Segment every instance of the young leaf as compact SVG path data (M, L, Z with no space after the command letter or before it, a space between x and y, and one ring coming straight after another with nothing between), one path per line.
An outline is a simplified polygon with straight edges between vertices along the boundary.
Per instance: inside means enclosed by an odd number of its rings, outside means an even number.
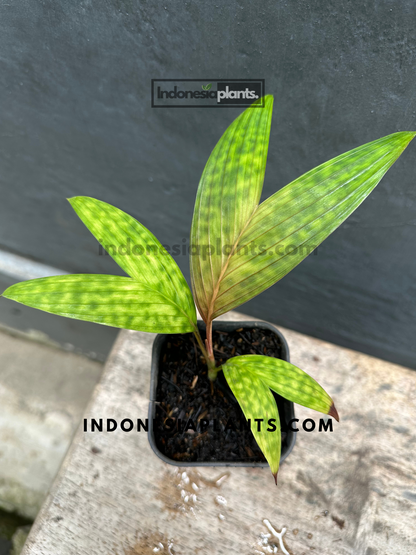
M205 167L199 184L191 230L191 277L195 300L202 317L206 322L214 312L218 289L228 265L230 255L258 205L262 189L265 170L269 138L273 100L272 95L260 99L242 113L228 128L215 147ZM264 107L257 106L264 100Z
M168 301L180 307L187 315L191 322L196 323L196 313L191 291L182 273L176 263L166 250L151 232L144 226L132 217L119 209L99 200L87 197L72 197L69 201L77 214L90 231L124 271L136 280L146 284L166 297Z
M88 228L124 271L134 279L103 275L79 275L59 276L22 282L7 289L2 296L29 306L60 315L128 329L162 333L184 333L196 330L196 311L191 292L177 264L150 231L126 213L106 203L87 197L75 197L69 200L75 211Z
M127 277L104 275L76 274L78 275L66 275L36 279L23 282L11 286L3 293L4 297L47 312L71 318L89 321L125 329L162 333L183 333L193 331L193 326L188 316L181 307L167 299L165 295L146 284Z
M303 371L289 363L276 358L258 355L243 355L229 359L222 367L226 379L242 409L247 419L251 418L251 429L256 440L267 460L276 479L280 456L280 433L269 433L265 424L269 418L276 418L277 407L270 389L289 400L332 416L339 420L338 414L332 400L319 384ZM255 418L263 420L264 432L258 433L256 425L253 421ZM277 415L277 430L280 431L280 423ZM276 444L277 440L279 444L277 449Z
M281 279L306 257L356 209L370 193L416 134L412 132L396 133L364 145L341 155L313 169L273 195L259 206L259 202L264 177L272 111L272 97L266 96L264 108L248 108L231 124L215 147L206 165L198 188L191 233L191 278L196 303L203 318L207 322L251 299Z
M271 469L276 481L280 461L281 447L281 437L280 422L278 410L275 400L269 388L256 374L249 369L238 363L234 364L233 361L243 357L236 357L233 359L229 359L226 364L222 367L227 381L232 391L241 407L246 419L250 421L250 428ZM274 424L276 428L274 432L267 431L270 419L274 419ZM262 421L256 423L256 419Z
M195 306L190 289L181 271L171 256L151 232L135 219L121 210L107 203L88 197L72 197L69 201L77 214L89 230L125 272L140 283L146 284L152 289L166 297L166 301L179 307L187 315L189 320L196 325L196 313Z
M271 357L259 355L245 355L232 358L227 361L226 365L238 366L255 375L268 387L280 395L288 400L298 404L332 416L339 420L338 415L333 402L331 398L317 382L302 370L288 362L283 360Z
M212 317L217 317L254 297L281 279L306 257L352 213L372 191L414 137L415 133L399 132L364 145L339 156L310 171L270 197L255 210L228 262L219 285Z

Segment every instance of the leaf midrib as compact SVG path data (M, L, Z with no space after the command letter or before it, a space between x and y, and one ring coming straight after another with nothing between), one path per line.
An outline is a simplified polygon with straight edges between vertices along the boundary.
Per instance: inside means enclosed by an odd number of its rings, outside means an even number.
M249 218L246 223L236 240L223 268L222 269L216 285L214 289L212 297L208 307L208 312L207 319L209 322L212 318L213 313L214 315L215 302L218 297L220 286L223 278L227 270L231 258L234 253L240 239L246 228L250 223L255 213L259 207L258 204L254 209L252 214Z

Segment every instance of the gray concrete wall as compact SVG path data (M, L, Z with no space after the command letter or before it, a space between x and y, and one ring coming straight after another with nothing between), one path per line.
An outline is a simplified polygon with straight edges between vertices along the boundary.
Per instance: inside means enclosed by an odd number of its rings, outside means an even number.
M21 1L0 4L0 247L70 272L117 272L117 266L107 257L98 256L97 243L77 218L64 198L75 195L90 195L111 203L133 214L165 243L179 242L189 234L197 183L212 147L240 109L152 109L150 103L151 78L265 78L267 92L275 95L274 117L264 193L266 197L312 167L344 151L397 130L416 129L416 4L411 0L252 2L245 0L213 3L209 2L63 1ZM416 267L416 163L415 148L412 144L363 206L311 256L280 283L243 307L243 311L331 341L416 367L414 278ZM177 260L188 278L188 259L180 255Z

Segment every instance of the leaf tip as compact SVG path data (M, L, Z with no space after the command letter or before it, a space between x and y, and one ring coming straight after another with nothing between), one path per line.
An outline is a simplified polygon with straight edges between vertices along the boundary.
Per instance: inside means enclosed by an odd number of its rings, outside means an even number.
M416 135L416 132L414 131L410 131L406 132L407 133L405 134L409 137L407 142L409 143L413 140Z
M70 197L66 199L70 204L72 208L73 207L74 209L74 206L78 197L74 196L75 197Z
M272 107L274 100L274 96L269 94L264 96L265 105L270 105L270 107Z
M3 291L0 295L0 297L8 298L9 300L10 296L7 295L8 291L10 291L10 289L14 286L11 286L9 287Z
M333 402L329 410L328 415L335 418L338 423L339 421L339 416L336 408L334 404Z
M272 473L275 481L276 487L277 485L277 478L278 472L274 472L276 473Z
M399 138L400 140L399 146L400 148L400 152L403 152L414 138L416 136L416 132L412 131L405 131L403 132L396 133Z
M75 196L67 198L66 200L72 205L82 202L84 202L84 203L92 200L96 200L84 195L77 195L79 196Z

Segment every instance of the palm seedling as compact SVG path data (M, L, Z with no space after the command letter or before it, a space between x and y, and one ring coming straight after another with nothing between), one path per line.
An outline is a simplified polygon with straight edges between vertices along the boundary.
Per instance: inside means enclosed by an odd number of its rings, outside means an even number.
M235 356L219 367L215 361L212 337L212 323L215 318L239 306L279 281L309 254L353 212L371 192L416 134L411 132L395 133L351 150L309 171L259 204L265 172L272 113L273 97L267 96L246 109L227 129L211 153L199 183L191 231L190 256L192 292L174 260L150 231L128 214L106 203L87 197L75 197L68 200L82 221L102 245L126 273L126 277L107 275L67 275L30 280L12 286L3 293L4 297L51 313L126 329L163 333L194 333L207 364L209 380L215 381L218 372L222 371L246 418L250 419L252 431L276 478L279 465L281 445L279 413L271 390L291 401L339 418L333 401L317 382L300 369L281 359L258 355ZM259 418L276 422L277 432L258 431L254 423ZM204 342L198 330L196 306L206 325L206 338ZM128 242L130 246L129 254L123 248Z

